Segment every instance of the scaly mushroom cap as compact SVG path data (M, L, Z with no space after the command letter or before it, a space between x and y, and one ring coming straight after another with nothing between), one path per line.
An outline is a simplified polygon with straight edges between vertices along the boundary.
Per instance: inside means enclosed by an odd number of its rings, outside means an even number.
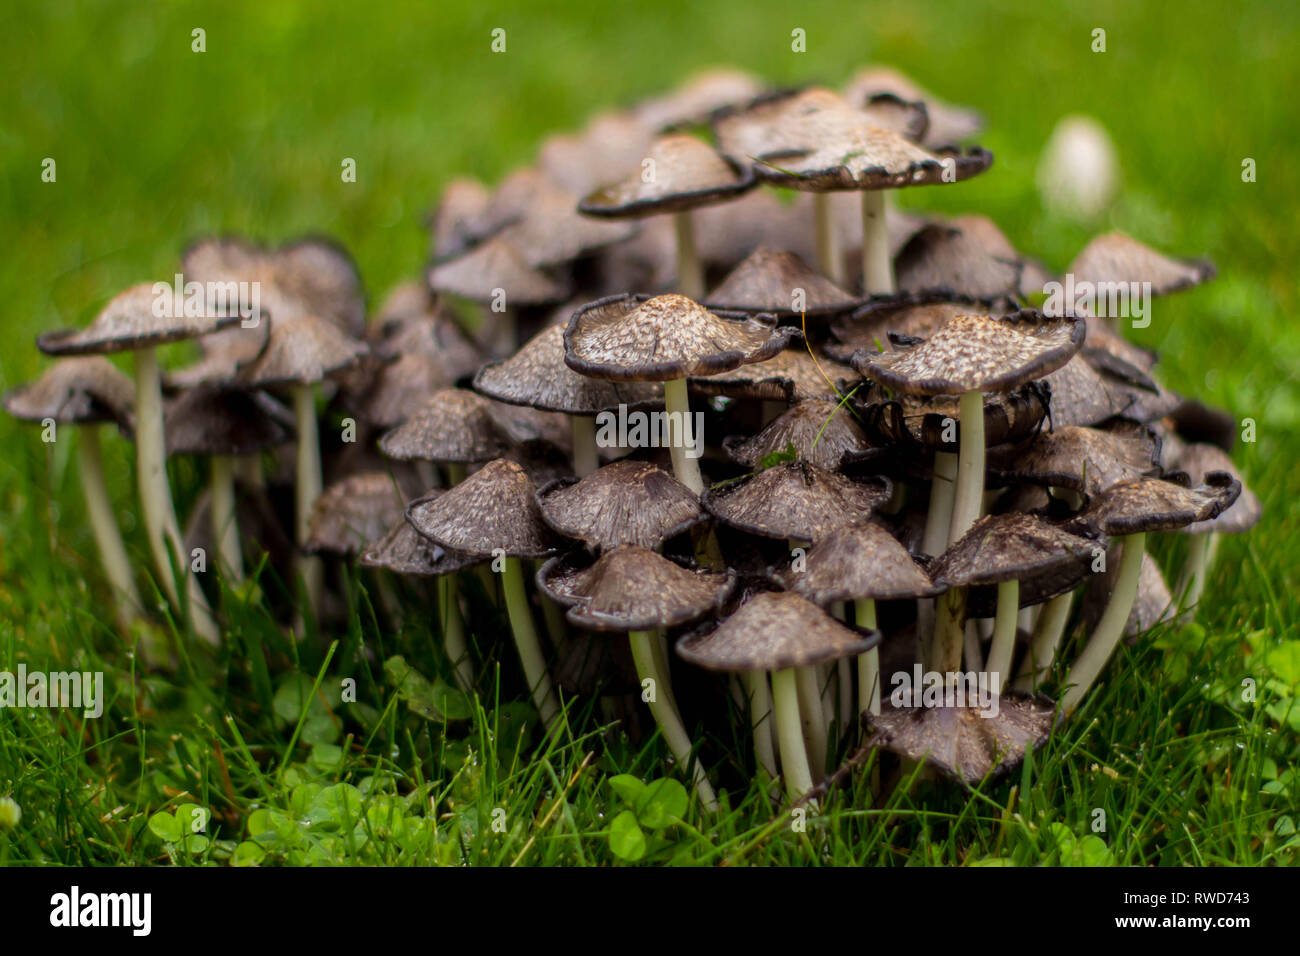
M348 477L325 488L313 504L309 521L309 534L304 549L307 553L351 556L359 553L403 518L404 509L403 498L391 475L386 472L362 472Z
M466 389L449 388L438 391L401 425L385 434L380 440L379 447L384 456L398 460L422 460L441 463L469 463L485 461L502 456L512 444L501 431L491 413L492 403L487 399Z
M959 315L922 342L882 353L855 356L854 367L881 385L909 394L958 395L975 390L986 392L1008 391L1051 372L1065 364L1083 343L1085 328L1083 320L1072 317L1047 317L1031 309L1005 316Z
M977 135L984 127L984 120L979 112L968 107L953 105L939 99L896 70L886 66L872 66L858 71L844 89L843 97L850 104L860 104L883 93L890 93L906 101L924 102L929 122L923 141L928 146L938 146L957 143Z
M626 240L636 232L636 224L629 222L601 221L581 214L577 209L578 196L548 182L543 182L519 220L505 227L499 234L499 239L508 243L520 252L526 264L534 268L544 268L569 262L609 244Z
M234 456L252 454L293 440L293 413L264 392L222 387L218 385L204 385L184 392L168 403L164 413L167 454L214 455Z
M1170 258L1117 231L1097 236L1082 250L1066 271L1073 274L1076 285L1081 282L1102 283L1132 283L1151 282L1153 294L1160 295L1194 287L1214 277L1216 273L1213 263L1202 260L1178 260Z
M361 554L359 562L362 566L385 569L398 574L429 577L456 572L483 562L486 558L469 555L443 548L418 533L403 517L399 518L380 540L369 545ZM434 491L428 497L436 497L439 491Z
M625 112L603 112L592 117L579 133L565 133L549 136L543 143L538 154L538 166L547 177L575 195L584 195L602 185L617 181L638 167L653 141L653 131Z
M1027 448L1009 449L993 462L993 470L1009 479L1071 489L1091 499L1116 483L1159 473L1159 445L1149 428L1133 423L1119 422L1107 430L1075 426L1059 427L1051 432L1040 432Z
M889 350L893 349L891 337L898 337L903 340L929 337L957 316L970 313L974 300L951 301L924 295L898 303L886 301L869 302L847 317L837 317L831 320L829 328L836 340L851 350L855 348Z
M878 387L857 393L863 397L862 417L869 435L883 443L897 443L956 453L960 445L959 396L900 395L898 400L886 400ZM1042 388L1033 382L1016 390L985 395L983 400L985 443L989 447L1026 438L1038 428L1047 415L1048 401Z
M950 777L971 787L988 777L996 777L1018 766L1030 745L1037 749L1045 743L1055 724L1055 710L1048 702L1011 694L1003 694L998 700L998 714L985 717L977 705L897 708L886 704L881 714L867 717L873 734L867 745L882 747L902 757L932 765Z
M738 265L706 299L704 304L710 308L792 315L799 314L818 315L847 310L856 303L853 297L807 265L800 257L792 253L760 246ZM796 290L802 291L804 306L801 310L793 306Z
M799 333L794 329L773 327L770 316L745 316L712 312L684 295L668 294L650 298L628 295L614 296L593 302L574 313L564 333L566 365L581 374L614 381L637 382L663 382L691 376L713 375L772 357Z
M661 383L639 382L616 382L578 374L565 363L564 326L552 325L540 332L508 359L484 365L475 376L473 385L476 390L500 402L577 415L594 415L602 410L623 405L634 408L663 405L663 389Z
M163 292L161 297L154 292L155 285L171 288L167 283L143 283L128 288L109 301L89 326L81 329L64 329L44 333L37 338L38 349L47 354L61 356L72 355L104 354L150 347L207 335L239 323L242 319L237 311L226 314L184 315L185 303L172 303L170 292ZM209 312L205 303L202 311Z
M453 294L480 303L492 303L498 295L503 294L507 307L538 305L560 301L569 294L568 287L545 273L529 265L523 253L512 243L499 236L494 236L460 255L434 264L427 273L428 284L433 291Z
M782 587L795 592L822 606L842 601L912 599L936 595L943 591L899 542L884 528L872 522L859 522L832 531L812 548L805 557L803 570L786 567L773 576Z
M945 223L933 223L921 229L905 244L896 261L898 291L906 293L933 292L968 296L983 301L993 301L1003 298L1041 292L1049 277L1044 269L1018 253L1007 238L989 218L981 216L962 216Z
M810 400L794 405L767 425L757 434L750 437L730 436L723 441L723 447L732 459L750 468L755 468L769 455L783 453L793 444L797 459L827 470L838 470L847 455L859 458L872 449L872 445L850 410L833 402Z
M653 548L704 520L706 516L697 496L666 471L652 464L631 459L605 465L579 481L563 480L540 489L538 501L544 521L559 534L582 541L594 551L604 552L626 545Z
M254 360L239 369L238 379L245 384L262 387L290 384L310 384L322 381L334 373L353 366L370 352L365 342L350 337L335 324L310 312L287 316L281 311L280 316L264 319L270 326L266 347Z
M720 112L712 121L715 139L721 151L739 161L753 160L768 154L807 150L844 130L856 128L865 122L863 115L831 91L819 86L801 90L781 91L761 95L745 105Z
M734 613L709 633L693 633L682 638L676 645L677 653L688 662L708 670L728 672L781 670L812 665L862 653L879 643L879 632L863 632L847 627L804 598L792 592L764 592L753 595Z
M1195 487L1160 478L1139 478L1113 485L1091 502L1087 509L1079 515L1073 524L1110 536L1120 536L1143 532L1167 531L1216 518L1238 498L1242 484L1226 472L1211 471L1204 476L1203 483ZM1187 478L1181 473L1175 473L1168 478Z
M269 341L270 323L264 315L254 328L232 327L199 339L202 355L196 362L164 373L166 387L173 389L185 389L212 384L232 385L238 382L240 370L255 361L265 350Z
M1099 373L1080 353L1075 355L1061 367L1043 379L1050 389L1051 425L1058 430L1073 426L1091 426L1123 414L1134 405L1131 390L1117 386L1113 381Z
M761 84L751 73L731 68L713 68L696 73L670 93L644 102L635 108L635 118L645 127L656 130L668 130L701 124L718 110L748 101L761 93Z
M1243 533L1255 525L1262 515L1262 506L1258 498L1245 484L1229 456L1220 448L1211 444L1197 443L1188 445L1181 449L1176 459L1176 467L1188 474L1192 482L1203 482L1211 472L1218 472L1230 475L1241 484L1241 491L1236 500L1217 517L1203 523L1197 521L1186 528L1189 533L1217 532L1222 533Z
M630 218L682 211L726 201L754 187L756 182L752 171L733 162L702 141L687 135L668 135L660 138L653 143L646 158L647 165L620 182L607 186L588 195L577 206L584 215L606 218Z
M550 554L554 540L543 520L536 500L534 483L522 466L511 460L495 459L454 487L440 494L422 497L410 503L406 512L407 519L418 532L443 547L474 555L490 555L499 548L509 557L534 558Z
M804 463L781 463L728 484L707 489L701 499L706 509L719 520L732 527L759 536L816 543L832 531L866 517L890 497L892 486L888 479L879 476L860 481Z
M4 395L3 406L9 414L21 420L39 422L49 417L62 424L92 424L111 421L128 428L133 417L134 383L103 356L87 356L62 359L49 366L38 379L10 390Z
M770 358L718 374L691 378L688 383L692 393L707 396L722 395L735 398L792 402L801 402L813 399L839 401L843 396L841 383L855 380L854 370L824 356L814 358L800 343L779 352Z

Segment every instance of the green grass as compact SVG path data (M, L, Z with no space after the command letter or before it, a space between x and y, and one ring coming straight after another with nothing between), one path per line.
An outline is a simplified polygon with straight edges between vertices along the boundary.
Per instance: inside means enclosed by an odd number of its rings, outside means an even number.
M984 109L996 163L991 173L955 188L911 191L904 206L992 215L1016 245L1061 269L1090 233L1046 216L1033 193L1033 165L1054 122L1066 112L1091 112L1107 125L1121 150L1125 190L1112 224L1171 252L1214 258L1221 278L1197 291L1159 302L1140 343L1160 349L1165 382L1257 421L1258 442L1240 446L1235 459L1265 504L1265 520L1245 538L1226 540L1196 627L1160 630L1120 653L1078 717L1015 777L968 794L926 782L897 789L884 808L868 809L865 774L795 833L762 784L748 785L748 743L717 726L705 750L726 790L727 810L708 820L695 809L649 844L654 858L698 862L907 864L1108 862L1143 865L1296 863L1294 808L1300 800L1299 720L1285 709L1300 673L1296 577L1300 491L1300 334L1295 331L1300 181L1290 90L1300 89L1299 10L1289 5L1086 3L1067 8L945 1L918 5L734 3L571 4L565 13L483 4L70 3L50 0L0 12L0 131L3 331L0 384L7 388L38 373L37 331L84 322L118 288L174 273L178 251L194 235L228 230L276 240L307 230L333 233L355 251L372 298L418 270L427 252L421 217L449 176L469 172L490 181L530 159L542 136L580 124L589 113L663 89L705 64L736 63L778 82L839 81L870 60L893 62L945 97ZM380 663L398 652L431 679L444 668L427 631L386 632L353 579L348 627L335 648L289 640L258 606L231 596L231 635L219 658L183 659L175 674L146 674L112 631L67 442L47 445L5 417L0 430L0 668L104 670L112 704L99 721L60 712L0 711L0 792L23 807L21 826L0 836L0 862L65 864L223 861L254 832L274 832L268 862L610 863L609 823L623 807L608 780L621 772L652 780L667 773L659 742L636 748L619 737L598 746L599 714L580 706L553 740L528 723L510 646L495 632L474 635L485 665L474 712L448 725L417 716L386 682ZM148 826L153 814L191 803L211 810L206 848L167 846ZM132 554L147 565L133 510L130 446L110 441L106 462ZM323 673L322 689L355 678L358 701L299 706L298 685ZM182 506L193 498L199 475L182 465L174 476ZM507 28L508 53L488 52L490 29ZM808 54L789 52L792 28L807 30ZM207 53L190 53L192 28L207 29ZM1258 703L1240 702L1242 679L1258 681ZM1108 53L1090 52L1093 28L1106 28ZM1242 158L1258 161L1258 182L1241 183ZM358 182L339 181L344 157L357 160ZM40 182L43 158L57 160L57 183ZM1180 541L1157 548L1176 563Z

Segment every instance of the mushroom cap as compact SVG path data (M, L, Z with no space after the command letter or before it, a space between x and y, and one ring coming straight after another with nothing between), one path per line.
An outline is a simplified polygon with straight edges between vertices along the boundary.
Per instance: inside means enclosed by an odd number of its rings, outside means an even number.
M254 361L263 353L269 343L270 321L259 321L255 328L232 327L199 339L202 355L197 361L165 373L164 380L168 388L185 389L207 384L238 384L240 370Z
M942 591L906 549L883 526L865 520L833 530L817 543L806 555L804 569L799 572L787 566L773 576L783 588L796 592L823 607L841 601L910 599L933 596Z
M1229 474L1241 484L1241 491L1237 499L1216 517L1208 521L1192 523L1185 529L1190 533L1218 532L1223 533L1242 533L1254 526L1262 516L1262 506L1256 495L1246 486L1233 462L1225 452L1215 444L1195 443L1183 446L1176 459L1176 467L1187 473L1193 482L1203 481L1212 471Z
M242 319L238 312L197 316L185 315L182 302L181 315L176 315L169 291L165 300L154 292L155 287L173 288L169 283L141 283L120 292L107 303L90 325L80 329L64 329L42 333L37 340L38 349L47 354L61 356L72 355L104 354L156 346L206 335L239 323Z
M544 179L518 220L502 229L497 237L520 252L526 264L534 268L543 268L569 262L602 247L631 237L638 230L635 223L595 219L581 214L577 208L578 196Z
M428 286L435 291L449 293L480 303L489 303L502 293L509 307L547 304L565 299L569 293L568 286L529 264L524 255L513 243L499 236L495 236L452 258L432 264L427 273Z
M395 360L387 361L375 358L364 363L369 367L356 369L356 374L342 376L338 396L339 406L374 429L392 429L405 422L413 410L421 406L439 390L453 385L456 378L448 377L443 364L420 351L403 352Z
M1207 260L1175 260L1119 232L1110 232L1098 236L1091 240L1066 270L1073 275L1076 284L1085 281L1093 283L1132 283L1151 282L1153 295L1166 294L1200 285L1216 275L1215 265Z
M675 647L680 657L707 670L728 672L781 670L812 665L862 653L879 643L879 631L865 632L851 628L829 616L820 608L794 592L761 592L752 596L715 629L707 633L699 632L684 636Z
M932 765L950 777L968 786L973 786L988 777L996 777L1009 771L1020 764L1028 747L1040 748L1051 734L1056 718L1055 708L1047 701L1004 693L998 700L998 714L986 718L977 706L894 707L886 702L881 714L867 717L872 735L867 745L882 747L902 757Z
M722 282L706 299L704 304L709 308L791 315L799 314L816 315L845 311L855 305L855 299L824 276L810 268L800 257L793 253L759 246L726 276ZM805 304L804 309L794 309L793 304L796 289L802 291Z
M578 133L565 133L549 136L539 150L538 165L543 174L573 194L583 195L604 184L616 181L638 167L653 139L653 132L627 112L609 111L594 115Z
M435 258L445 258L464 251L484 237L483 218L489 206L491 195L487 187L477 179L469 177L457 177L449 181L443 189L436 206L429 215L429 224L432 234L432 247Z
M1083 320L1072 317L1048 317L1034 310L1025 310L1005 316L958 315L924 341L878 354L858 353L853 362L860 372L882 385L909 394L958 395L975 390L986 392L1007 391L1050 373L1065 364L1083 343L1085 328Z
M443 548L418 533L403 517L399 517L383 538L367 546L362 552L359 561L362 566L385 569L398 574L429 577L453 573L483 562L486 558L469 555ZM438 489L425 497L435 497L443 489Z
M281 318L266 318L270 326L266 346L254 360L238 369L238 377L241 382L260 387L291 384L310 384L322 381L334 373L353 366L369 353L369 347L363 342L349 336L335 324L313 313L304 313L288 316L281 313Z
M552 535L543 520L536 500L534 483L522 466L511 460L495 459L456 486L440 494L424 496L410 503L406 511L406 518L418 532L443 547L474 555L490 555L499 548L509 557L532 558L548 555L553 549Z
M210 385L203 385L183 392L167 404L164 415L167 454L239 456L250 454L291 441L293 437L293 413L264 392Z
M1130 389L1117 386L1113 379L1099 373L1081 352L1072 357L1060 368L1042 379L1050 389L1050 409L1052 427L1058 430L1073 426L1092 426L1128 412L1134 405L1134 396Z
M947 296L924 295L906 297L901 301L881 300L869 301L849 316L838 316L830 321L829 330L838 342L852 348L889 350L893 348L891 335L904 339L927 338L957 316L970 313L975 300L965 299L949 301Z
M602 410L622 405L632 408L660 406L664 403L662 384L647 382L616 382L579 374L565 363L564 325L546 327L509 358L484 365L474 377L474 389L493 399L505 403L576 415L595 415Z
M985 216L962 216L945 223L929 223L911 237L896 258L897 288L902 293L934 292L969 296L984 302L1041 292L1048 276L1043 268L1020 254L992 221Z
M800 402L814 399L836 401L843 399L842 382L855 380L854 370L825 356L815 357L802 344L781 350L770 358L718 374L690 378L689 386L692 393L706 396L723 395L728 397L791 402Z
M4 409L19 420L40 422L49 417L62 424L91 424L111 421L128 427L133 417L134 387L132 380L101 355L61 359L52 364L35 380L8 391L3 398Z
M811 149L821 142L845 129L853 129L865 123L865 117L830 90L820 87L811 87L799 90L785 90L762 94L748 103L719 112L712 120L714 136L721 152L739 160L754 160L764 155Z
M895 69L884 65L866 67L856 73L844 89L843 96L849 104L859 104L883 93L891 93L905 101L919 101L924 103L929 122L923 141L928 147L956 143L977 135L985 126L983 116L972 108L950 104L937 98Z
M509 449L511 442L502 432L492 414L492 402L467 389L447 388L436 392L402 424L382 436L379 446L383 456L398 460L422 460L440 463L474 463L500 457Z
M706 489L701 499L706 509L720 521L732 527L759 536L816 543L832 531L866 517L890 497L892 486L887 478L877 476L861 481L805 463L785 462L744 477L731 483Z
M1028 446L1007 451L1005 464L996 461L993 469L1009 479L1071 489L1091 499L1118 482L1159 474L1159 443L1149 428L1129 422L1118 422L1108 430L1075 426L1059 427L1050 432L1040 432Z
M794 329L773 327L770 316L752 316L713 312L681 294L667 294L650 298L630 295L613 296L588 304L574 313L564 333L567 366L581 374L614 381L664 382L689 376L712 375L772 357L799 333Z
M869 435L880 442L913 445L956 453L960 448L960 396L899 395L898 400L884 401L880 389L872 388L866 392L862 416ZM1048 401L1045 391L1035 382L1012 391L986 394L983 401L985 444L990 447L1025 438L1038 429L1048 412Z
M706 515L697 496L665 470L647 462L623 460L603 466L580 480L563 479L543 487L537 494L543 520L559 534L582 541L594 551L604 552L626 545L653 548L704 520Z
M1204 475L1202 484L1190 488L1174 479L1187 480L1185 474L1174 473L1166 478L1137 478L1114 485L1093 500L1073 522L1078 526L1111 536L1122 536L1142 532L1167 531L1215 518L1230 506L1240 494L1242 483L1225 472L1212 471Z
M310 516L308 539L303 548L307 553L318 554L326 553L349 556L357 555L403 518L404 500L392 476L386 472L361 472L334 483L324 489L313 504Z
M1011 513L981 517L966 533L931 564L929 573L935 582L954 588L991 585L1013 580L1020 580L1028 598L1032 592L1038 601L1021 600L1021 606L1042 601L1073 587L1088 574L1096 542L1069 532L1034 515Z
M730 67L706 69L693 75L670 93L645 101L635 108L634 115L639 123L650 129L665 130L697 125L706 121L712 114L721 109L746 102L761 93L761 84L751 73Z
M577 208L585 215L606 218L630 218L691 210L698 207L726 201L753 188L757 184L753 171L747 166L741 166L700 140L688 135L674 134L661 137L652 144L645 161L647 165L621 181L597 190L581 200ZM646 181L644 170L651 171L650 181Z
M733 460L752 469L757 467L769 455L783 453L793 444L797 459L827 470L839 469L846 456L861 457L874 447L861 427L855 420L851 411L832 402L813 399L795 404L751 437L730 436L723 441L723 447Z

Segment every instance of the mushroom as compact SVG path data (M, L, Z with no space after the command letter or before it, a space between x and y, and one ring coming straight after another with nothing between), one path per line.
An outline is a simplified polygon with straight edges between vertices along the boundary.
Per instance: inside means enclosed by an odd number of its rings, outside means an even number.
M469 389L445 388L434 393L400 425L384 434L379 441L380 451L385 457L400 461L429 462L447 467L451 485L462 481L465 465L483 462L505 455L513 445L492 414L492 402Z
M800 257L793 253L760 246L732 270L703 302L708 308L744 312L763 312L783 316L821 316L849 311L856 303L853 297L824 276L810 269Z
M41 423L51 420L57 424L78 426L77 454L83 495L105 578L111 586L118 625L125 632L144 608L104 481L99 424L112 421L122 428L129 428L132 420L133 384L105 358L99 355L63 359L54 363L35 381L6 392L2 401L6 411L19 420Z
M646 127L654 130L667 131L702 124L717 111L736 104L747 102L761 92L760 82L751 74L734 68L724 67L706 69L693 75L670 93L645 101L635 108L635 118Z
M441 194L437 204L427 217L431 234L433 257L440 259L461 253L485 237L483 224L491 199L491 193L481 181L470 177L459 177L448 181Z
M538 152L538 169L549 179L576 195L583 195L602 185L619 179L637 167L654 137L654 131L634 114L627 111L608 111L596 115L588 121L580 132L551 135L544 141Z
M710 396L721 395L733 398L746 398L787 404L812 399L818 399L838 402L843 399L842 382L854 379L853 370L827 357L816 357L803 347L784 348L771 358L717 374L691 377L688 381L689 390L697 395Z
M991 471L1005 479L1033 483L1070 491L1088 501L1118 482L1146 476L1155 476L1160 472L1158 443L1148 427L1135 423L1118 421L1106 429L1073 426L1059 427L1051 432L1041 432L1025 447L1008 447L990 457ZM1055 413L1057 394L1053 392L1052 405Z
M752 437L728 436L722 443L730 458L751 469L756 469L771 455L782 455L792 446L797 459L830 471L837 470L846 459L861 460L876 449L850 412L837 403L816 399L809 399L792 406Z
M883 94L891 94L904 100L924 103L929 125L922 141L924 145L934 147L957 143L977 135L985 127L984 119L979 112L969 107L950 104L939 99L894 68L883 65L864 67L854 75L844 89L843 98L851 104L859 105Z
M1177 587L1182 608L1193 608L1198 604L1217 549L1218 535L1242 533L1254 526L1262 515L1262 505L1254 493L1247 487L1227 454L1214 444L1196 443L1182 447L1175 460L1175 467L1187 473L1193 482L1201 482L1211 472L1227 473L1241 483L1241 492L1237 500L1215 518L1187 526L1183 531L1192 537L1190 555L1180 575Z
M1085 281L1094 286L1151 282L1153 295L1162 295L1197 286L1213 278L1217 272L1213 263L1203 260L1177 260L1168 257L1119 232L1110 232L1098 236L1091 240L1068 267L1067 273L1073 275L1076 287Z
M993 221L983 216L961 216L946 222L928 224L913 235L896 257L897 283L899 292L969 296L977 300L990 302L1042 293L1050 276L1043 267L1018 253Z

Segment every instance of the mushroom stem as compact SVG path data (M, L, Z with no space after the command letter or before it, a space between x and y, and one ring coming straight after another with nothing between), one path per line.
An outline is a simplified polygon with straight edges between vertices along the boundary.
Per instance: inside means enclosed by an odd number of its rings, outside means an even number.
M590 474L599 468L599 458L594 420L592 417L583 415L570 415L573 444L573 461L576 476L580 478Z
M1218 542L1218 534L1214 532L1195 534L1186 564L1181 573L1177 591L1180 595L1180 609L1191 609L1196 607L1203 593L1209 569L1213 564Z
M532 698L545 724L549 727L557 715L558 711L550 676L547 670L525 590L520 558L508 557L503 560L502 587L512 633Z
M953 453L936 451L934 455L933 471L926 522L920 552L931 557L940 555L946 548L952 511L959 457ZM935 601L931 598L918 599L917 638L923 648L933 639L935 620Z
M792 800L797 800L812 788L813 782L805 746L800 716L800 695L797 688L796 669L789 668L772 672L773 710L775 716L782 771L787 795Z
M998 583L998 595L993 637L986 669L990 676L995 676L997 691L1010 683L1010 670L1015 643L1019 613L1019 581L1013 579Z
M236 584L245 579L241 545L236 513L235 491L232 458L224 455L213 455L210 462L211 510L214 537L218 544L222 571L230 583Z
M963 536L980 517L984 488L985 456L985 440L983 396L979 390L971 390L961 396L959 410L960 446L957 478L947 544L949 547Z
M974 620L967 620L963 630L963 641L966 670L975 673L985 670L982 654L982 650L980 628Z
M235 477L244 484L250 487L264 487L265 481L261 464L261 456L257 452L235 457L233 465Z
M457 600L454 575L447 574L437 578L437 596L444 651L452 665L456 681L462 691L471 693L473 685L473 666L469 655L464 633L464 624Z
M816 237L816 245L819 267L823 274L833 282L841 283L841 258L839 250L838 236L834 221L831 194L824 192L815 192L813 196L814 221Z
M308 542L311 510L322 489L322 478L318 428L316 419L314 387L310 384L297 383L292 386L292 391L297 435L296 456L297 473L296 492L296 541L300 548ZM313 616L318 616L320 611L324 568L319 558L299 554L298 569L303 581L307 604Z
M880 190L867 190L862 192L862 278L864 295L892 295L895 291L895 282L889 249L884 192Z
M693 492L698 495L703 493L704 487L698 460L687 455L689 440L693 438L691 433L693 428L686 379L671 380L664 383L665 407L669 423L680 422L680 427L670 437L670 453L675 477Z
M113 590L118 626L125 631L139 616L143 605L133 577L131 564L126 551L107 491L103 475L102 456L98 425L88 425L80 428L78 442L79 471L86 507L105 576Z
M959 671L963 647L966 600L966 588L953 588L941 595L936 602L936 616L933 639L930 645L929 668L940 673L951 673Z
M865 711L875 716L881 713L881 695L878 648L874 647L858 656L859 711ZM877 623L875 601L871 599L862 599L855 603L855 623L861 628L875 630Z
M187 580L187 594L195 633L206 642L214 646L219 643L219 632L196 576L185 570L183 547L166 472L165 446L160 375L155 348L147 347L135 352L137 480L146 533L163 590L177 609L181 606L170 554L175 553L179 571Z
M1063 698L1061 706L1066 715L1072 713L1096 680L1123 633L1136 598L1145 546L1146 532L1139 532L1121 538L1122 557L1117 578L1105 611L1083 650L1070 669L1068 681L1073 684Z
M816 666L811 665L794 668L804 736L806 741L806 752L814 779L820 779L824 773L827 755L826 726Z
M654 647L657 637L650 631L629 631L628 635L634 662L640 679L653 681L652 689L647 702L653 716L676 762L690 775L695 789L704 808L710 812L716 811L718 807L716 796L699 761L693 758L691 741L669 694L657 692L668 687L660 674Z
M1025 656L1013 685L1015 690L1025 692L1034 690L1041 677L1051 665L1067 623L1075 591L1068 591L1047 602L1035 626L1028 652Z
M704 297L705 291L703 270L697 254L693 219L690 211L681 211L673 214L676 238L677 272L677 284L679 292L689 298L698 301Z
M772 726L772 705L771 692L764 674L759 671L744 671L742 676L747 696L757 764L773 778L778 775Z
M839 709L838 719L840 732L839 739L844 740L853 724L853 669L852 664L848 658L840 658L836 664L836 681Z

